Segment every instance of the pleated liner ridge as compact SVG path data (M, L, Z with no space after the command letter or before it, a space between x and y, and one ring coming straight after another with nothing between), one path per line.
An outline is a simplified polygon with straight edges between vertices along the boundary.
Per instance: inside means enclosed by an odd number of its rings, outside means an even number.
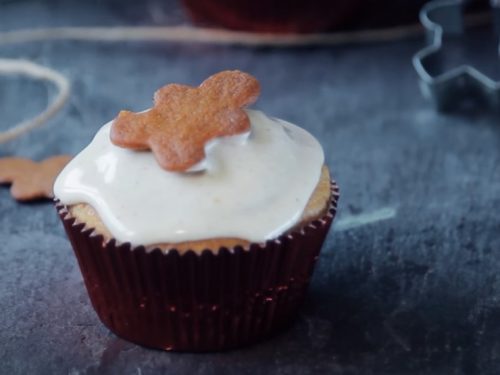
M303 299L322 245L335 215L339 193L337 185L332 181L331 187L332 195L328 212L321 218L300 229L261 244L252 244L249 249L238 248L222 248L217 251L206 250L201 253L190 251L181 254L176 250L163 251L159 249L147 250L142 246L132 248L129 243L119 244L114 240L104 243L103 237L75 222L68 213L66 206L57 203L57 208L77 258L91 302L101 321L112 331L122 338L145 346L176 351L214 351L237 347L257 341L288 325L295 315Z

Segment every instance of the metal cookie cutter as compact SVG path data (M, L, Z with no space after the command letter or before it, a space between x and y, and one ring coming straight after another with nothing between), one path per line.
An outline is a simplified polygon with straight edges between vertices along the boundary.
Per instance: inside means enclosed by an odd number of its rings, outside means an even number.
M463 14L464 2L455 0L433 1L425 5L420 12L420 21L425 28L428 46L417 53L413 58L413 64L420 78L420 87L423 95L434 102L438 110L443 111L453 108L457 101L466 98L474 98L483 101L493 109L500 109L500 82L491 78L469 65L463 65L434 75L430 72L436 72L441 62L439 53L442 47L444 35L458 35L463 34L464 30ZM500 36L500 0L491 0L492 14L496 36Z

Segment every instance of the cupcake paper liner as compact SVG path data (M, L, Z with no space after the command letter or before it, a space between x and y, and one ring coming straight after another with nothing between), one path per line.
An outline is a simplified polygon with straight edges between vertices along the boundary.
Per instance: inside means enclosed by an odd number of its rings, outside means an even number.
M246 249L238 246L233 248L221 248L217 251L205 250L200 253L189 251L181 253L174 249L165 251L159 249L147 250L142 246L133 247L128 243L120 244L113 240L105 243L104 238L69 216L66 206L57 203L57 209L78 261L91 302L101 321L112 331L124 339L146 346L165 350L188 351L214 351L237 347L257 341L287 326L296 314L305 294L319 252L335 215L339 193L337 185L332 181L330 207L325 215L302 228L261 244L252 244Z

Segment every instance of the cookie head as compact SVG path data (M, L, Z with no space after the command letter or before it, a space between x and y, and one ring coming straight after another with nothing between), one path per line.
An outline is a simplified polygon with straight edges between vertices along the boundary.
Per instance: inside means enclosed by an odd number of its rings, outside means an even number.
M122 110L113 122L110 135L112 143L118 146L134 150L151 150L160 166L169 171L183 172L204 159L206 143L215 138L240 134L250 131L250 122L244 107L256 101L260 91L260 85L252 75L238 71L223 71L210 77L197 87L175 84L169 84L159 89L155 94L153 108L145 112L137 113Z

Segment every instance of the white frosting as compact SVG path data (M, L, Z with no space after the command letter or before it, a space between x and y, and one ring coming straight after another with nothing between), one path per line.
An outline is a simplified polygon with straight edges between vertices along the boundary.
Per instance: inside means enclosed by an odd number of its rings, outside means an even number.
M207 158L188 173L169 172L162 169L155 160L152 152L138 152L120 148L112 144L109 137L111 122L103 126L89 145L68 164L58 177L54 186L55 196L64 204L88 203L95 209L110 232L117 240L135 245L148 245L167 242L172 243L221 237L241 238L253 242L261 242L274 238L295 225L299 221L303 211L319 180L324 159L322 148L316 139L303 129L284 121L270 118L259 111L247 110L251 123L251 134L220 138L206 146Z

